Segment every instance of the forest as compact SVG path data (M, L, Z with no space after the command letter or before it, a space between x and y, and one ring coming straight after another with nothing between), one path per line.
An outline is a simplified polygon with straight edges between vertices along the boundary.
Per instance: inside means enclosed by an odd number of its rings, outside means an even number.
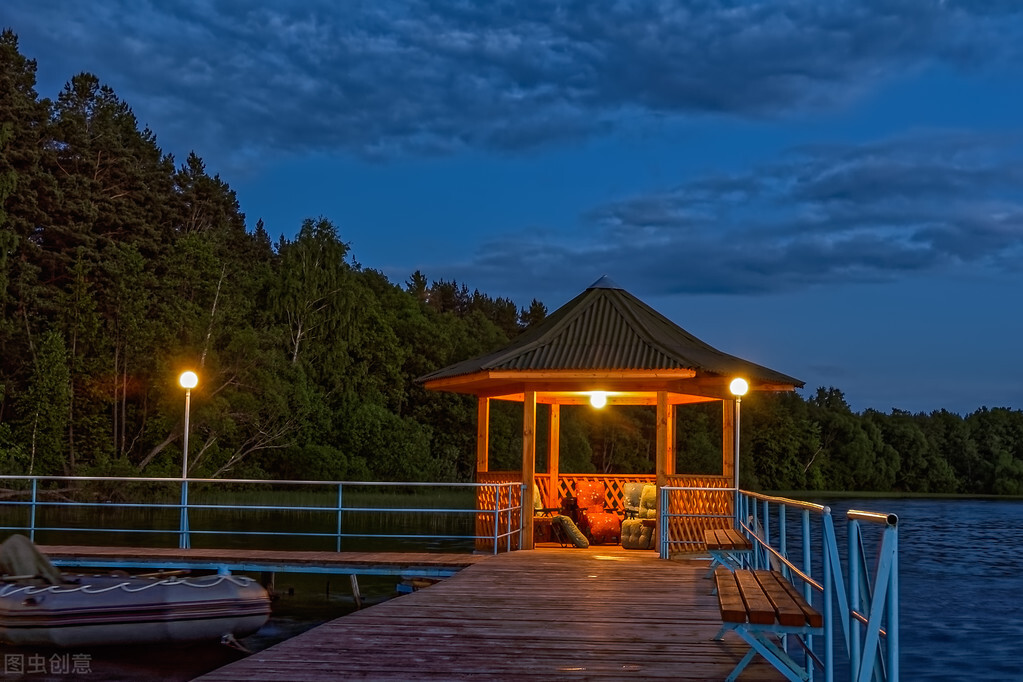
M181 163L159 149L155 132L140 126L130 107L92 73L73 75L53 101L36 93L36 62L20 53L17 35L6 29L0 42L0 474L174 476L181 474L184 390L176 384L180 371L192 368L201 378L190 399L189 475L193 477L408 481L468 481L475 475L475 398L424 391L414 380L436 368L496 349L547 315L545 304L535 299L524 305L417 271L398 284L356 260L338 227L322 216L286 228L295 236L272 238L261 220L250 226L231 187L193 152ZM742 486L754 490L824 490L1023 495L1023 411L981 407L971 414L852 411L837 387L821 387L811 394L752 395L742 402ZM653 473L654 416L652 408L620 408L598 411L582 407L562 410L561 471ZM721 402L680 407L676 427L679 472L721 473ZM521 406L497 402L492 409L491 468L515 469L521 458Z

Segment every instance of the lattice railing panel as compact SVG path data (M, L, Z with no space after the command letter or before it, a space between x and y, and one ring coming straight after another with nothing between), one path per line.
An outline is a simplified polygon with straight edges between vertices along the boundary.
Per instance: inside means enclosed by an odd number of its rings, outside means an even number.
M478 510L475 521L476 547L477 551L494 552L494 513L495 505L502 509L513 506L510 516L507 512L500 512L498 519L498 533L502 535L510 530L517 530L519 526L521 498L519 486L501 487L482 486L477 489L476 509ZM516 483L521 481L521 472L482 472L477 475L477 483ZM514 533L511 538L511 549L519 549L519 533ZM499 538L498 551L504 551L508 546L505 538Z
M729 528L733 526L734 493L731 479L721 476L676 475L668 477L668 487L697 488L712 488L716 490L696 490L670 491L668 510L671 515L668 526L668 541L672 552L705 550L703 531L709 528ZM655 475L631 474L559 474L556 495L550 495L551 478L549 474L535 474L535 481L544 502L551 506L559 506L566 495L576 496L577 485L584 481L596 481L604 484L605 506L622 514L624 507L624 487L631 482L656 483ZM476 534L483 537L476 542L480 551L493 551L494 515L495 488L478 488L477 499ZM517 471L505 472L485 472L477 476L477 483L508 483L521 481L521 473ZM501 513L499 520L499 533L505 533L509 528L518 530L520 512L516 509L511 512L510 527L507 513ZM502 508L508 506L508 489L501 489L499 504ZM517 507L520 505L519 489L513 487L511 504ZM517 549L519 537L516 533L511 540L512 549ZM508 544L502 540L498 551L503 551Z
M734 491L731 478L720 476L675 475L668 478L668 487L697 488L718 488L722 490L669 490L668 511L671 516L668 526L668 539L671 551L701 551L705 549L703 531L710 528L731 528L734 524Z
M656 476L639 474L574 474L559 474L558 486L559 490L557 496L559 505L561 499L569 494L576 496L577 485L581 482L601 482L604 486L605 508L613 510L621 516L625 508L624 495L625 485L632 482L651 483L656 483ZM549 486L549 476L545 480Z

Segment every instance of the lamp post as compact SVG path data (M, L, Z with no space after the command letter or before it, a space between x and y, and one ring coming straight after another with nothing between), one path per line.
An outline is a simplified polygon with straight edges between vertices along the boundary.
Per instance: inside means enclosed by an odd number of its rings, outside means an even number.
M190 392L198 383L198 376L193 371L186 371L179 376L179 384L186 389L185 400L185 406L182 467L180 525L179 548L189 548L190 544L188 524L188 485L187 481L188 461L188 449L190 402Z
M736 523L739 524L739 502L740 498L739 489L740 439L740 408L742 396L746 394L748 390L748 383L743 378L736 378L731 381L729 388L730 392L735 396L734 405L734 429L733 452L734 464L733 468L734 478L735 499L734 506Z
M198 379L197 375L191 371L186 371L181 374L179 378L179 384L186 389L185 400L184 425L183 448L182 479L187 478L188 451L189 426L190 408L190 395L191 389L197 385Z

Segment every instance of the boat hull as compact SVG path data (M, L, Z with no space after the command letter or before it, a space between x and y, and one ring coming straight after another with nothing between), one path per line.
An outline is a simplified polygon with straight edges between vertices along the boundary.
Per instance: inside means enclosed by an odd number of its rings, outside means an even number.
M58 585L35 585L20 583L0 583L0 641L17 646L84 647L111 645L216 641L228 637L244 637L257 631L270 617L270 601L266 590L256 582L244 576L221 575L183 578L145 578L102 576L67 576L75 583Z

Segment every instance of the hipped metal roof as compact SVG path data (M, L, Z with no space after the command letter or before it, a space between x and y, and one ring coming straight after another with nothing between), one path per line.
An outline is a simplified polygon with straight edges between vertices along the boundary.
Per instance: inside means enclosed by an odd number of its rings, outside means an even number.
M425 388L494 396L526 390L559 391L607 390L640 391L663 390L708 398L728 398L727 383L734 377L744 377L752 390L791 390L804 384L800 380L718 350L684 330L605 276L532 328L498 351L445 367L417 379Z

